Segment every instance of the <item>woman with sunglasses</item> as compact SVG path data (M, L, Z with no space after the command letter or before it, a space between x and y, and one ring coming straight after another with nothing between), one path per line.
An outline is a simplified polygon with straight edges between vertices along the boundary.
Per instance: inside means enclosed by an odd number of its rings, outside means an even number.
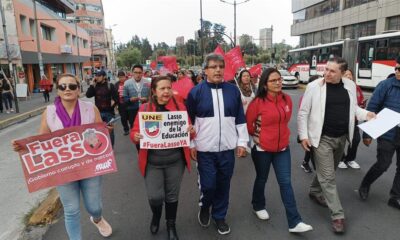
M43 134L50 133L57 130L74 126L93 123L101 123L102 121L99 110L92 103L79 100L80 88L79 80L73 74L60 74L56 83L58 97L55 98L54 105L49 105L43 113L40 126L39 134ZM101 194L102 190L101 176L97 176L68 183L57 187L64 210L66 230L70 240L81 240L80 209L80 194L82 194L84 205L91 216L90 221L96 226L103 237L109 237L112 233L112 228L102 216L102 198ZM20 146L13 141L13 146L16 151L20 150ZM107 127L110 129L113 127Z
M150 230L152 234L156 234L159 228L159 224L162 213L163 202L165 202L165 215L169 240L178 240L175 223L176 219L180 186L184 171L185 164L190 171L190 151L188 147L179 147L177 148L150 150L144 149L139 149L139 167L141 172L145 179L145 183L147 191L148 199L153 214L150 226ZM151 90L149 103L143 104L138 112L154 112L177 111L186 111L185 106L180 102L176 101L173 96L171 79L166 76L161 76L154 79L151 84ZM135 144L138 144L143 137L140 133L139 126L139 113L136 117L130 137ZM194 129L190 124L189 131L192 138L194 135Z
M264 220L270 219L265 206L265 187L268 177L271 164L273 165L278 184L279 184L281 198L286 210L286 215L289 227L289 232L293 233L297 233L309 231L313 229L311 226L304 223L297 209L294 194L291 183L291 158L289 146L289 141L290 131L288 125L292 112L292 102L290 97L286 94L282 92L282 78L279 71L273 68L268 68L262 73L257 93L247 110L246 116L248 132L253 138L255 144L252 149L251 154L256 172L256 177L253 189L252 203L254 212L259 219Z

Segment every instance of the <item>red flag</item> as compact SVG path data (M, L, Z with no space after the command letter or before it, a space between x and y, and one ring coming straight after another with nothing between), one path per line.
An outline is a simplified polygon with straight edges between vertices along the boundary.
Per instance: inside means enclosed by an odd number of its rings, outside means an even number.
M157 62L156 61L152 61L150 65L150 67L152 70L156 70L157 66Z
M194 85L190 78L186 77L183 78L178 80L172 83L172 89L174 93L175 94L179 95L184 99L186 99L190 91L194 86Z
M162 56L158 58L158 62L159 61L163 62L164 67L170 71L173 72L178 70L178 66L177 64L176 57L174 56Z
M262 65L260 64L256 64L258 65L255 65L249 69L249 71L252 77L257 77L261 75L262 71Z
M220 55L225 56L225 53L221 46L218 44L218 45L214 51L215 54L219 54Z
M233 80L236 72L240 67L245 67L245 63L243 59L241 51L239 46L237 46L226 53L224 58L225 62L224 80Z

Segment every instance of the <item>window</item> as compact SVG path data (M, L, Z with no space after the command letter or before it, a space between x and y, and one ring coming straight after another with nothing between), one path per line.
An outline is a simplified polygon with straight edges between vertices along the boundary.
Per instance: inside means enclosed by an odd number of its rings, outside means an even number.
M396 59L400 56L400 38L393 38L395 39L390 39L389 43L388 54L388 58L389 60Z
M71 45L72 41L71 36L71 34L66 32L66 44Z
M374 49L374 42L372 41L370 42L363 42L359 44L359 56L360 62L359 60L360 69L371 69L372 65Z
M45 25L41 25L42 35L42 36L44 40L53 41L55 40L55 28L50 27Z
M83 39L83 48L88 48L88 40Z
M376 45L376 60L386 60L387 58L387 50L388 52L387 43L388 42L385 38L384 40L377 40Z
M81 3L77 3L76 6L76 10L86 10L86 4Z
M36 38L36 30L35 21L33 19L29 19L30 33L32 37Z
M340 5L340 1L338 0L327 0L320 3L319 3L307 8L306 10L305 17L306 20L322 16L333 13L339 11Z
M28 24L26 16L22 15L20 15L20 21L22 33L25 35L29 35L29 31Z
M321 31L316 32L314 34L314 38L313 43L314 45L321 44L322 42L322 40Z
M72 35L72 42L73 46L77 47L77 37L74 35Z
M377 1L375 0L345 0L344 5L344 9L350 8L353 7L363 4L370 2Z
M368 36L377 34L376 33L376 21L371 21L367 22L364 22L362 23L345 26L344 26L343 30L343 34L344 38L358 39L360 37Z
M391 17L387 19L387 30L400 30L400 16L394 16L396 17Z

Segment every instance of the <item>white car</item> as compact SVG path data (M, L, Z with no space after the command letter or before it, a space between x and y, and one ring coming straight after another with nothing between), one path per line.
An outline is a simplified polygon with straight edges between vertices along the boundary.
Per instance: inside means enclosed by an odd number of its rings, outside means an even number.
M292 75L286 70L279 70L280 73L283 79L283 80L282 84L283 88L297 88L298 86L299 81Z

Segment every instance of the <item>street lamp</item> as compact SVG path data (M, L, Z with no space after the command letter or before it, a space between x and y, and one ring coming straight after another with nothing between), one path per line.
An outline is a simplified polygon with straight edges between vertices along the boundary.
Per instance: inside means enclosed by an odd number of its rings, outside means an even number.
M229 4L234 6L234 44L236 47L236 6L250 1L251 0L247 0L240 2L237 3L236 0L234 0L234 2L233 3L225 1L226 0L220 0L221 2Z

